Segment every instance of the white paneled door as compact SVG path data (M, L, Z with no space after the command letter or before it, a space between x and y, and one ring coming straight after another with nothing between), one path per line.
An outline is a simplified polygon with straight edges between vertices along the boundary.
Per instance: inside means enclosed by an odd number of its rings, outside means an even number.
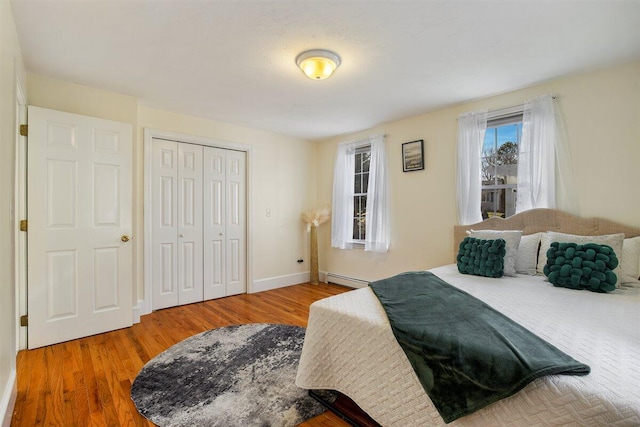
M130 244L132 207L131 189L132 125L29 106L28 169L28 348L34 348L130 326L132 322L132 249Z
M239 294L246 292L246 155L247 153L204 146L204 300Z
M177 249L179 301L179 305L202 301L203 289L203 275L202 222L203 212L202 199L203 147L199 145L181 144L178 147L178 200L177 218L178 230Z
M153 310L195 302L203 300L203 289L202 214L203 146L158 139L154 139L152 151L152 256Z
M204 231L203 235L204 247L204 299L212 299L226 296L226 238L225 234L226 218L226 150L217 148L205 147L204 154Z
M227 166L226 175L226 210L227 214L225 231L226 237L226 267L227 271L226 296L246 293L246 165L246 152L228 150L226 154L226 162Z

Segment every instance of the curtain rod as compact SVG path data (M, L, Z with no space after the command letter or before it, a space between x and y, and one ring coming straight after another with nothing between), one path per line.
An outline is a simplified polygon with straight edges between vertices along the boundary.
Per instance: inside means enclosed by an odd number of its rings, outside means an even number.
M381 137L386 138L388 134L377 134L369 136L365 139L357 140L350 140L342 142L339 143L339 145L345 144L349 144L362 145L369 143L371 139L378 137Z
M510 115L514 115L523 112L524 108L524 103L514 105L497 109L491 110L487 110L487 115L488 119L497 119L509 116ZM559 96L554 94L550 97L555 100Z
M488 119L494 120L524 112L524 103L516 105L488 111ZM557 99L557 95L550 95L553 100Z

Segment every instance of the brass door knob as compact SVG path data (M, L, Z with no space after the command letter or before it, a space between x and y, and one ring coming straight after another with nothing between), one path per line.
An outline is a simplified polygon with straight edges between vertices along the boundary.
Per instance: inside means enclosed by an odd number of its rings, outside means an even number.
M122 235L124 236L121 236L121 241L124 242L128 242L130 239L130 237L126 235Z

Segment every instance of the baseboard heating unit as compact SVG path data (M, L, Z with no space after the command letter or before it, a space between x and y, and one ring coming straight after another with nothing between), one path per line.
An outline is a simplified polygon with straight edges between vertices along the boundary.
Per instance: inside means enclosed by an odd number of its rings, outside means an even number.
M336 274L334 273L327 273L326 278L327 282L330 283L336 284L353 288L360 288L367 287L369 283L368 281Z

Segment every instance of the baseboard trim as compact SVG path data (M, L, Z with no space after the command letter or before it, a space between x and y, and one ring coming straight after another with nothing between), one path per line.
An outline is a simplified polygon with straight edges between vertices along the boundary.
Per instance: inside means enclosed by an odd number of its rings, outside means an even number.
M310 272L303 272L301 273L297 273L256 280L255 279L246 293L256 293L302 283L307 283L310 279ZM140 315L149 314L151 310L147 311L146 300L139 300L137 306L133 306L133 323L140 323ZM320 272L319 277L321 282L326 282L326 273Z
M364 280L334 273L326 273L326 279L327 283L332 283L352 288L360 288L367 287L369 282Z
M248 293L255 293L279 288L297 284L309 282L310 272L304 272L302 273L296 273L288 275L278 276L264 279L254 280L250 290L248 290Z
M10 427L14 408L16 400L17 394L17 381L16 370L12 369L11 373L8 380L0 402L0 419L2 419L2 427Z

